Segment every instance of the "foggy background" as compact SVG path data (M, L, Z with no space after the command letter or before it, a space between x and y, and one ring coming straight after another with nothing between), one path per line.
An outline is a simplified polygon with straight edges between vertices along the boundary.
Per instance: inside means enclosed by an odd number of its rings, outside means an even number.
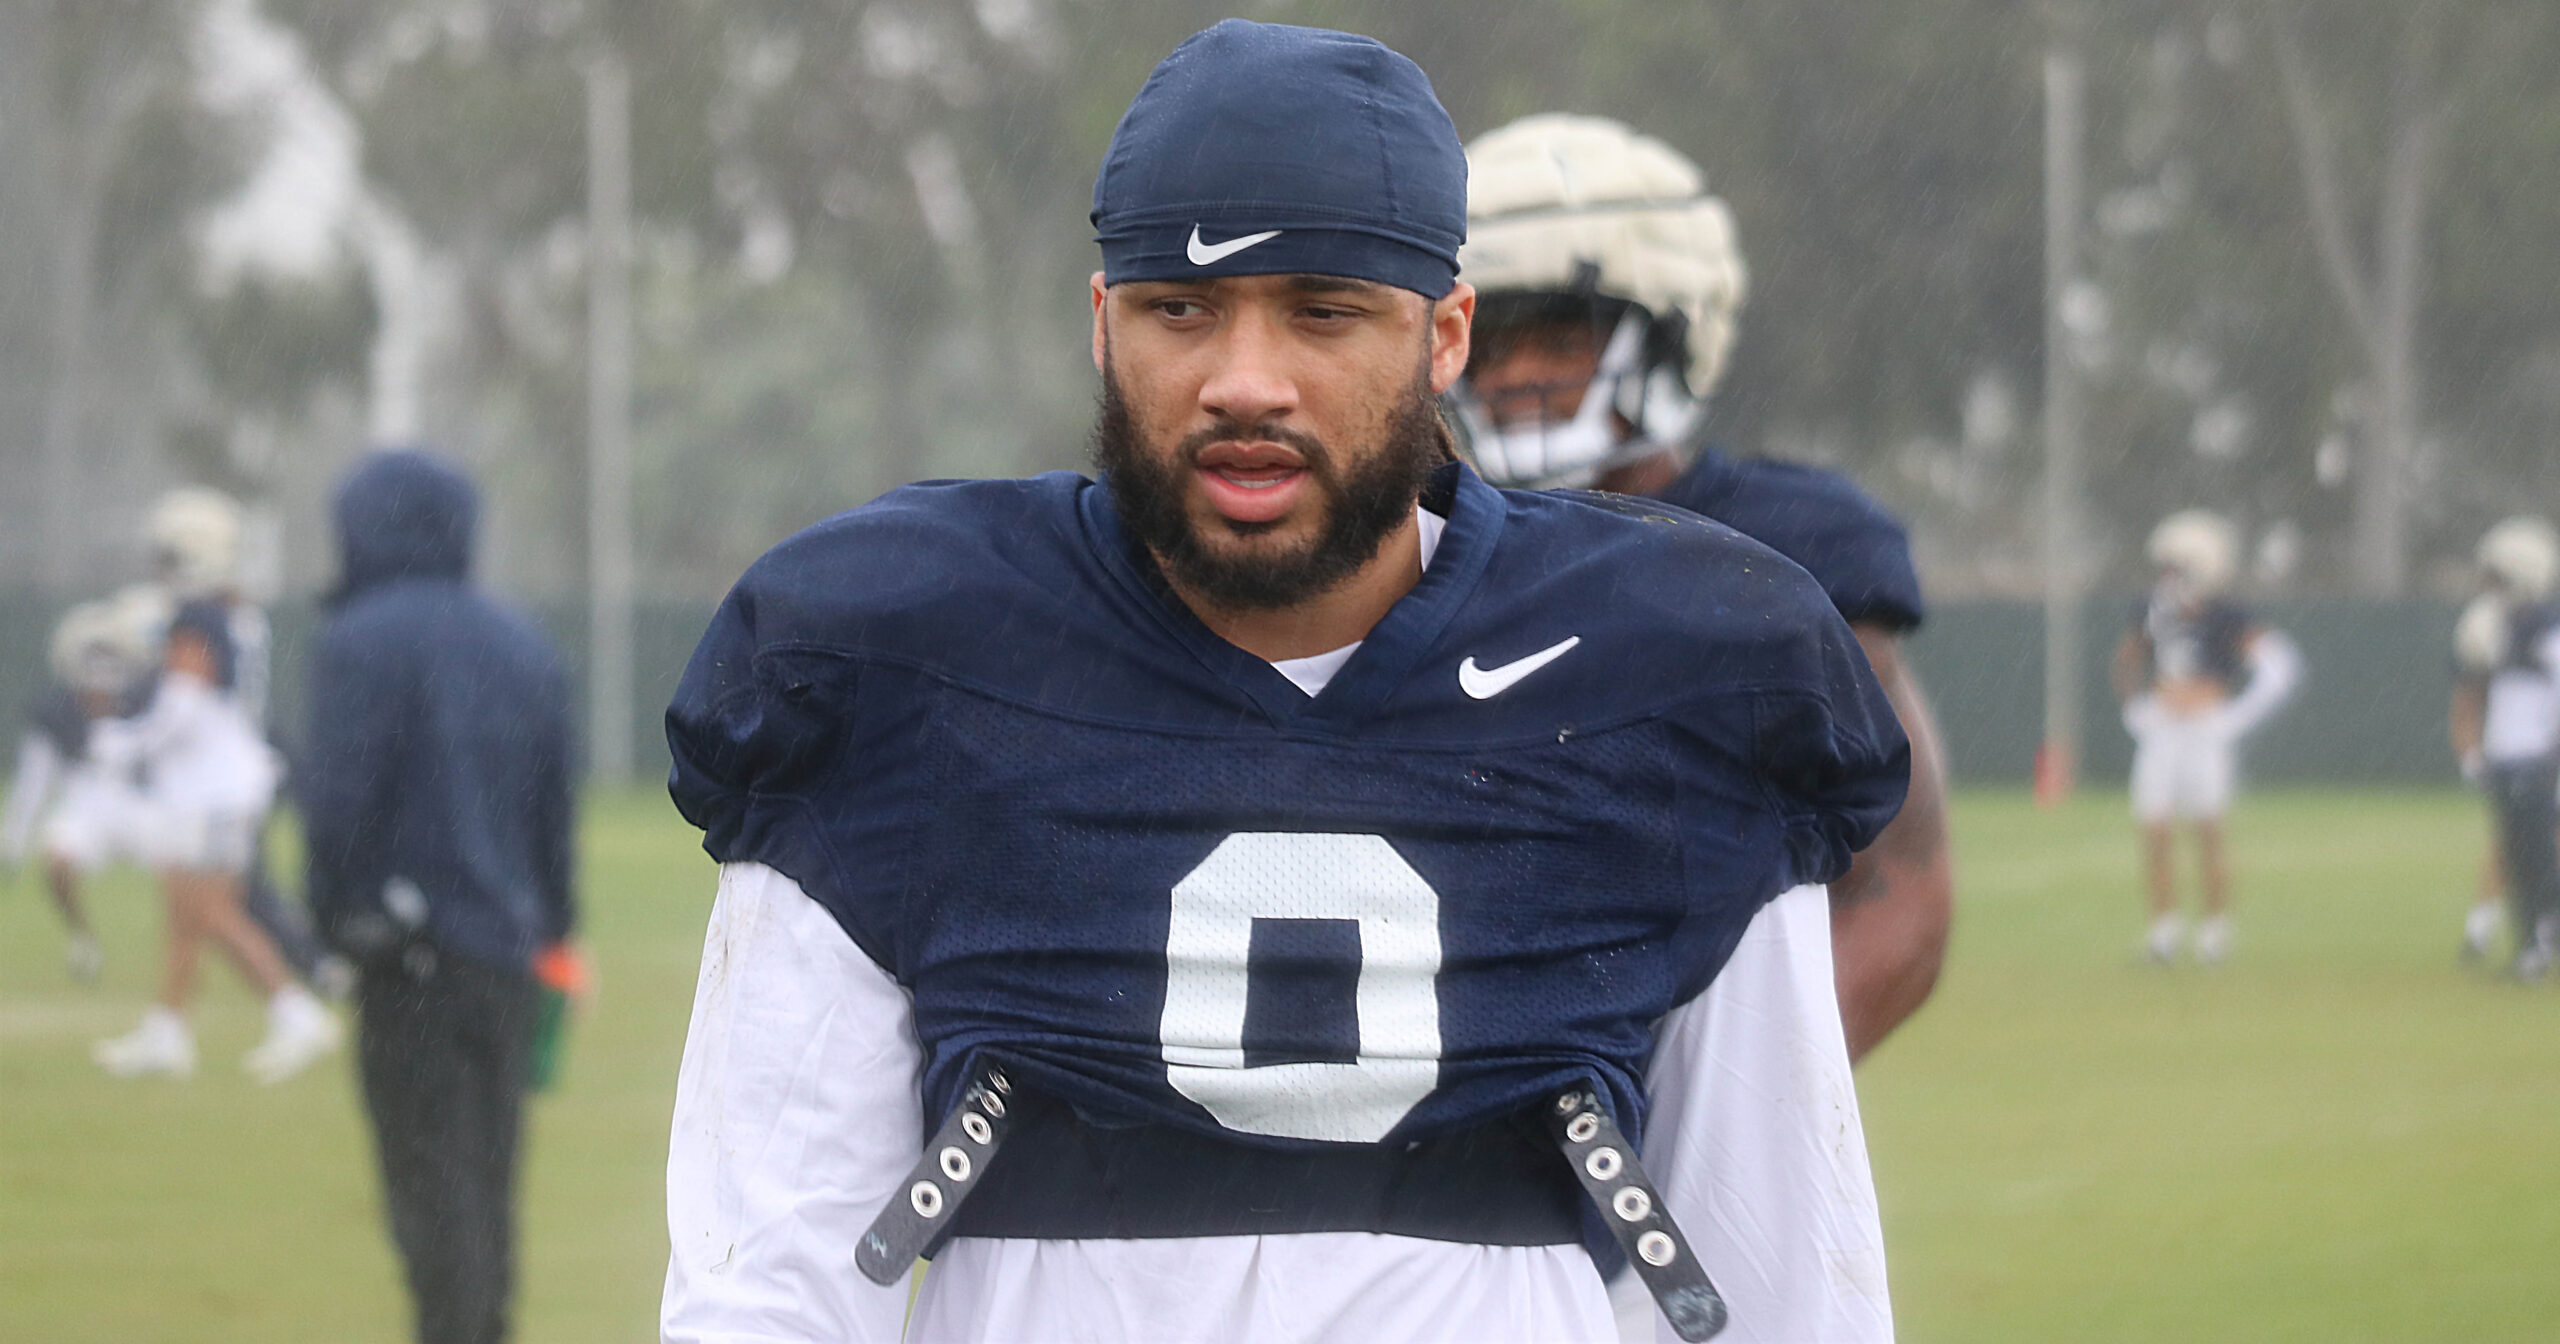
M1113 123L1149 67L1185 35L1229 13L1358 29L1415 57L1469 139L1521 113L1558 108L1618 116L1695 157L1737 215L1753 292L1712 423L1724 447L1839 466L1907 519L1939 622L1919 646L1968 777L2018 777L2032 748L2043 546L2041 410L2048 358L2068 359L2081 401L2086 484L2076 533L2092 686L2154 519L2198 502L2233 514L2249 544L2244 593L2311 627L2312 695L2368 706L2410 679L2408 712L2343 745L2302 711L2260 753L2273 775L2441 774L2442 631L2480 529L2504 513L2560 500L2560 153L2560 9L2512 4L1860 3L1855 0L1119 4L1082 0L152 0L12 0L0 17L0 407L0 576L11 634L0 680L26 681L53 611L141 574L140 511L168 484L208 482L251 504L250 589L293 614L332 574L324 502L333 475L370 445L424 442L467 462L489 491L481 569L580 644L590 573L591 163L598 72L628 73L630 541L636 671L629 718L636 768L651 769L656 709L708 607L752 558L794 529L914 478L1080 467L1093 385L1085 344L1090 179ZM2078 274L2055 297L2060 354L2046 344L2044 60L2073 50L2087 73ZM2122 747L2102 723L2087 732L2093 768ZM2320 622L2354 646L2324 660Z

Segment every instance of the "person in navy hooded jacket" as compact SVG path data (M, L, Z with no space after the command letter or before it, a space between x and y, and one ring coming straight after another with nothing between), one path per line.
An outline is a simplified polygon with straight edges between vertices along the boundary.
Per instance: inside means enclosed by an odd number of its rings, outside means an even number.
M322 930L359 968L359 1062L364 1095L375 1126L392 1234L405 1262L420 1341L494 1341L506 1338L517 1139L538 1009L535 957L568 937L574 919L572 747L566 677L556 651L531 621L482 594L468 580L477 498L469 480L432 456L406 451L374 454L343 481L335 502L342 571L310 669L310 721L300 797L308 834L310 899Z

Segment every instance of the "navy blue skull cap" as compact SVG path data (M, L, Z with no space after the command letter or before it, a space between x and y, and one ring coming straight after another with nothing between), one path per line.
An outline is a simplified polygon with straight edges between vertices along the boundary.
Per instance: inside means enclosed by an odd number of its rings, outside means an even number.
M1374 39L1338 31L1228 19L1189 38L1155 68L1118 124L1095 184L1092 216L1107 284L1259 274L1324 274L1376 281L1436 299L1453 288L1466 220L1466 159L1454 125L1419 66Z

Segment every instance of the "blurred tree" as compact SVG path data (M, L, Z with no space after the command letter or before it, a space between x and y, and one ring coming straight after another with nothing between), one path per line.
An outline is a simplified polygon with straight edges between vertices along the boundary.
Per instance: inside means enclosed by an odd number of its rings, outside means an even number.
M2381 89L2380 148L2370 175L2375 179L2369 231L2346 185L2338 120L2324 99L2304 51L2304 15L2271 10L2266 17L2271 46L2295 146L2309 220L2323 270L2366 360L2370 400L2356 485L2354 569L2358 587L2371 596L2397 596L2405 583L2409 564L2408 503L2419 416L2418 335L2429 213L2439 150L2452 109L2444 90L2445 5L2417 4L2403 7L2384 24L2320 26L2334 34L2343 29L2359 60L2340 85L2353 90Z
M21 134L13 175L48 207L33 240L45 259L45 376L36 469L37 573L49 585L66 587L93 572L98 558L80 501L88 494L81 469L92 461L87 416L102 387L101 307L111 303L148 313L172 300L170 260L191 209L222 189L236 166L238 128L197 116L190 100L189 44L204 7L198 3L96 4L32 0L9 8L0 41L11 52L4 73Z
M609 42L635 72L640 229L640 489L645 587L709 590L779 533L912 475L1016 471L1077 461L1091 386L1081 340L1090 174L1117 116L1155 59L1227 10L1203 0L625 0L264 0L299 31L364 132L367 182L454 285L443 377L426 427L499 472L522 571L535 587L573 587L582 415L580 60ZM2088 345L2094 541L2130 578L2141 533L2162 510L2203 501L2233 509L2303 583L2382 586L2391 553L2436 554L2515 487L2553 484L2560 373L2543 239L2558 227L2560 10L2455 0L2321 17L2224 0L2086 3L2092 100ZM1755 292L1714 426L1727 444L1847 465L1909 515L1940 584L1974 592L2031 589L2032 396L2042 370L2039 24L2022 0L1879 6L1848 0L1581 0L1553 6L1482 6L1448 0L1264 0L1254 17L1371 31L1424 64L1466 136L1548 107L1616 114L1692 154L1738 213ZM2307 209L2304 106L2328 129L2335 208ZM2432 127L2384 211L2396 106ZM2402 464L2396 504L2348 446L2390 438ZM2389 311L2405 334L2379 343L2352 313ZM2405 375L2389 395L2377 356L2397 348ZM2387 248L2355 213L2405 222Z

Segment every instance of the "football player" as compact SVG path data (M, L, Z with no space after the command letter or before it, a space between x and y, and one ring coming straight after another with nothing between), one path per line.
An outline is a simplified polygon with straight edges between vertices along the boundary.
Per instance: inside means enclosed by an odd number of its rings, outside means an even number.
M2555 853L2556 789L2560 789L2560 606L2551 601L2560 576L2560 539L2542 518L2518 516L2502 521L2485 533L2476 550L2483 590L2463 612L2456 631L2457 672L2449 730L2466 779L2483 787L2491 798L2498 841L2497 865L2507 888L2516 945L2512 970L2519 979L2542 979L2560 947L2560 853ZM2465 948L2484 953L2489 940L2475 910Z
M233 699L255 730L266 736L271 668L271 630L264 610L243 593L240 576L242 509L231 497L207 487L187 486L163 494L147 518L146 533L156 581L167 591L171 605L193 601L207 602L223 616L233 656ZM322 946L305 916L280 893L267 863L263 825L255 839L245 887L244 908L300 978L330 998L343 998L352 986L353 969Z
M664 1338L708 1339L1603 1340L1616 1335L1598 1264L1630 1256L1681 1338L1884 1340L1891 1332L1874 1198L1831 981L1823 892L1901 805L1909 748L1854 636L1803 572L1728 528L1621 500L1496 490L1456 461L1435 401L1464 371L1475 294L1456 275L1466 225L1464 150L1420 69L1365 37L1231 20L1190 38L1149 77L1116 129L1096 182L1092 352L1103 382L1094 481L1075 475L910 487L809 530L759 560L719 609L669 708L673 795L722 867L672 1126ZM920 1249L939 1256L911 1301L906 1279Z
M1913 743L1912 789L1900 815L1831 888L1833 954L1851 1058L1861 1057L1926 1000L1940 971L1951 915L1951 876L1937 729L1901 644L1923 618L1920 589L1902 526L1842 476L1808 466L1730 457L1702 444L1703 410L1723 371L1747 285L1729 214L1694 164L1663 143L1606 118L1540 113L1488 133L1470 145L1470 222L1461 270L1479 290L1473 360L1452 400L1477 470L1497 486L1581 486L1660 498L1735 528L1807 569L1851 626Z
M2300 657L2287 636L2260 623L2227 593L2237 573L2238 541L2231 523L2207 510L2172 513L2154 528L2145 550L2158 575L2150 596L2137 604L2114 655L2111 674L2125 726L2135 741L2130 786L2133 810L2142 832L2150 921L2144 949L2155 962L2172 964L2183 946L2187 927L2178 905L2174 864L2176 823L2184 819L2193 829L2201 873L2201 921L2195 929L2194 954L2205 964L2219 963L2231 950L2230 885L2223 818L2236 786L2236 744L2278 710L2300 679Z
M132 780L99 764L89 749L92 723L130 714L147 679L146 630L128 605L102 600L75 606L59 621L49 649L52 682L38 698L21 744L5 823L0 823L0 844L12 869L24 862L41 833L41 862L47 887L68 930L67 966L76 981L94 982L103 967L103 954L79 891L83 878L114 859L140 859L140 796Z
M145 781L148 845L166 897L166 960L160 997L133 1032L97 1043L93 1053L101 1068L118 1077L191 1075L197 1056L186 1013L195 994L199 954L208 940L224 950L268 1003L268 1031L243 1062L250 1075L268 1084L290 1077L336 1046L340 1029L319 1001L293 979L272 943L241 908L242 890L260 826L281 772L275 757L234 697L236 660L229 613L216 603L197 601L182 605L169 620L158 682L140 713L95 724L89 746L104 768L132 772Z

